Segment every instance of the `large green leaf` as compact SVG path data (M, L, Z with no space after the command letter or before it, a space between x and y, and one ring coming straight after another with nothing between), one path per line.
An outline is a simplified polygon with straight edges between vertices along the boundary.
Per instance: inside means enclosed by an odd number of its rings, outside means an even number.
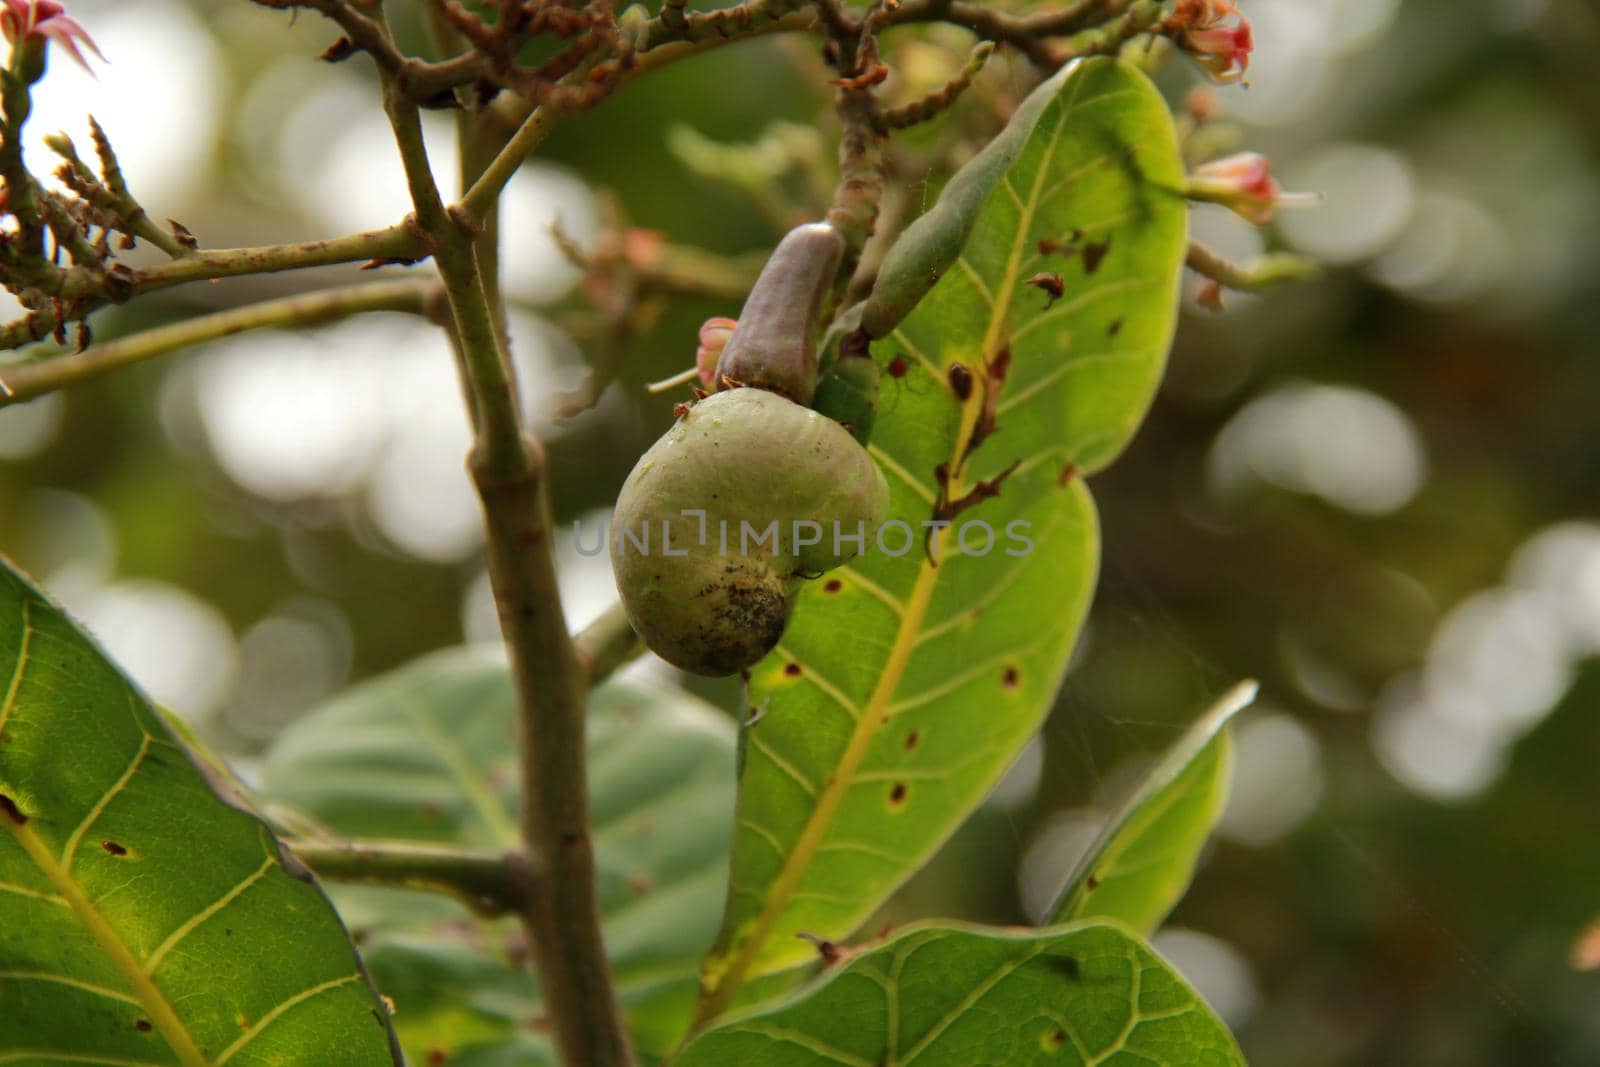
M1226 724L1255 699L1257 683L1245 681L1234 687L1205 712L1150 770L1069 873L1051 913L1053 923L1088 918L1114 918L1147 935L1158 926L1187 891L1199 855L1226 803L1233 759Z
M321 1062L328 1048L339 1048L341 1065L398 1063L386 1014L346 933L321 890L254 815L224 802L146 699L59 609L0 558L0 1063L142 1064L211 1067Z
M721 886L725 880L734 771L734 729L726 717L681 691L612 682L594 693L590 708L589 755L600 899L609 954L634 1036L647 1057L680 1039L695 995L695 964L714 937ZM288 730L270 750L264 769L264 794L344 835L436 841L501 848L516 844L515 699L504 664L490 653L464 649L437 653L341 695ZM452 1054L451 1064L546 1063L550 1051L537 990L517 923L479 921L451 901L398 890L346 887L336 891L342 912L360 937L379 986L396 1004L395 1023L409 1054L420 1063L435 1048Z
M722 933L702 972L706 1018L729 1005L746 979L803 962L809 950L797 933L842 939L930 855L996 782L1050 708L1092 591L1098 557L1096 516L1080 476L1103 465L1127 442L1152 397L1172 335L1187 226L1175 134L1163 100L1141 73L1111 59L1076 64L1039 88L1018 110L1006 132L950 183L965 210L976 211L963 250L927 297L873 352L888 374L872 450L892 486L891 519L919 531L902 555L899 528L889 526L880 546L808 588L780 647L753 670L741 776L731 884ZM997 536L985 555L981 526L925 544L919 523L949 514L963 498L973 504L953 519L985 523ZM936 207L902 240L931 245L918 226L948 227L961 216ZM1027 280L1044 272L1061 274L1064 293L1054 302Z
M1095 924L1021 933L946 924L911 930L858 956L785 1002L728 1020L696 1038L673 1062L675 1067L724 1067L746 1064L768 1067L905 1067L996 1067L1121 1065L1153 1067L1235 1067L1244 1061L1226 1028L1181 977L1136 938L1116 926Z

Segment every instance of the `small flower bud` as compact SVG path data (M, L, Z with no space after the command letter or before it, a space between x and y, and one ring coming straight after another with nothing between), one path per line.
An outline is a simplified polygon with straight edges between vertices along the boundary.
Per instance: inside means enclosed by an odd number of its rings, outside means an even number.
M1259 153L1245 152L1202 165L1189 175L1186 194L1191 199L1217 203L1227 207L1256 225L1264 225L1272 220L1278 206L1301 197L1284 193L1276 179L1272 177L1269 159Z
M721 354L737 325L737 320L724 317L716 317L706 321L701 327L699 333L699 346L696 353L696 369L701 382L708 389L714 389L715 371Z

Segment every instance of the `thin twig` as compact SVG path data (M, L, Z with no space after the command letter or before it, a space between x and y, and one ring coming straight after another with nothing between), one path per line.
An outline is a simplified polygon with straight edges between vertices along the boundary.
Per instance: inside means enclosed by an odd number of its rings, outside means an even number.
M339 288L273 300L196 317L95 346L78 353L8 366L0 363L0 408L90 380L114 370L169 353L183 347L251 330L314 325L365 312L392 311L426 314L431 294L438 288L434 283L410 280Z
M579 661L586 675L590 687L597 686L617 670L645 651L644 643L629 622L622 605L618 603L614 605L575 636L574 641Z
M429 843L373 840L341 841L292 840L285 843L318 876L330 880L395 886L457 895L479 912L490 914L517 913L529 906L530 888L514 856Z
M919 99L902 105L884 110L879 118L884 129L903 129L928 121L951 107L986 64L996 47L992 42L982 41L975 47L964 64L943 86Z
M497 202L500 195L525 159L541 145L559 117L557 109L550 103L535 108L463 196L459 206L475 219L481 222Z
M62 306L37 309L28 316L0 328L0 349L12 349L50 335L63 322L82 318L101 306L123 302L137 295L194 281L292 270L354 262L412 262L424 256L426 251L413 228L403 224L380 230L303 243L206 251L146 268L134 269L116 266L108 274L80 267L62 271L62 285L55 294Z

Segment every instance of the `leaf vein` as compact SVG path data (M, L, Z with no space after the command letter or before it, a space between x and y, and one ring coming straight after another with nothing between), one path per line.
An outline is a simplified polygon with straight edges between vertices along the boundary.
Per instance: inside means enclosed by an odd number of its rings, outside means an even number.
M31 640L34 631L31 622L31 600L25 598L22 603L22 630L17 660L3 701L0 705L0 734L4 733L5 727L14 710L21 683L30 654Z
M105 998L137 1006L141 1005L139 1000L128 993L81 980L70 976L41 971L6 970L0 972L0 982L9 981L33 981L62 985Z
M215 1061L213 1067L223 1067L233 1057L286 1012L303 1002L328 991L360 980L362 976L359 972L339 978L329 980L308 988L290 997L269 1011L221 1053Z
M759 731L751 730L748 735L753 749L763 755L771 763L797 784L808 796L814 799L817 794L816 785L788 760L778 753Z
M146 973L153 974L167 954L190 933L208 919L215 915L263 877L275 864L275 858L268 854L259 867L222 896L177 927L150 955L143 964Z
M142 731L141 725L141 740L137 751L120 777L102 795L78 825L69 839L61 857L61 864L64 869L70 870L77 850L84 835L98 819L108 805L127 785L137 772L154 738L148 733Z

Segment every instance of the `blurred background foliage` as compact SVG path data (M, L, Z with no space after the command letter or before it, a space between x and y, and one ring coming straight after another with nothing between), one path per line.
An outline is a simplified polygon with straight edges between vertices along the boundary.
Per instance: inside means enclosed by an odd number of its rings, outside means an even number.
M1189 307L1160 399L1128 455L1093 483L1107 533L1102 584L1089 629L1048 730L949 849L886 909L883 922L934 914L1030 922L1140 764L1232 679L1260 677L1264 701L1242 721L1234 799L1195 888L1156 943L1198 982L1259 1064L1486 1065L1600 1063L1600 974L1579 969L1579 937L1600 913L1600 405L1600 12L1587 0L1246 0L1258 42L1249 85L1217 92L1226 119L1202 132L1215 146L1267 151L1286 187L1325 195L1261 233L1220 210L1196 210L1195 234L1232 258L1287 247L1327 263L1322 281L1229 301L1221 315ZM87 622L148 689L189 718L244 767L275 732L332 691L437 647L496 637L463 455L468 437L444 341L415 320L371 316L317 332L243 336L0 413L0 544ZM528 408L552 447L558 517L598 524L638 452L669 422L676 395L649 396L642 385L689 365L702 319L738 313L737 297L675 296L633 307L626 334L596 308L616 295L615 279L573 268L549 234L552 220L586 250L632 242L703 246L738 278L789 223L810 216L831 179L832 123L813 42L767 39L679 63L563 125L507 193L505 266ZM335 32L237 0L73 0L110 62L94 80L59 62L41 89L32 134L81 130L91 110L107 127L140 198L216 246L311 238L391 223L406 212L405 190L365 63L313 63ZM905 221L1031 84L1021 65L997 59L956 111L899 143L893 216ZM98 338L355 275L344 269L177 288L97 318ZM922 30L891 35L887 52L903 99L943 81L969 42ZM572 549L562 549L569 617L581 625L613 597L607 562ZM555 412L586 378L586 355L611 382L592 409L566 419ZM429 116L441 171L449 172L450 116ZM1179 103L1194 79L1180 62L1159 75ZM701 688L731 709L732 687Z

